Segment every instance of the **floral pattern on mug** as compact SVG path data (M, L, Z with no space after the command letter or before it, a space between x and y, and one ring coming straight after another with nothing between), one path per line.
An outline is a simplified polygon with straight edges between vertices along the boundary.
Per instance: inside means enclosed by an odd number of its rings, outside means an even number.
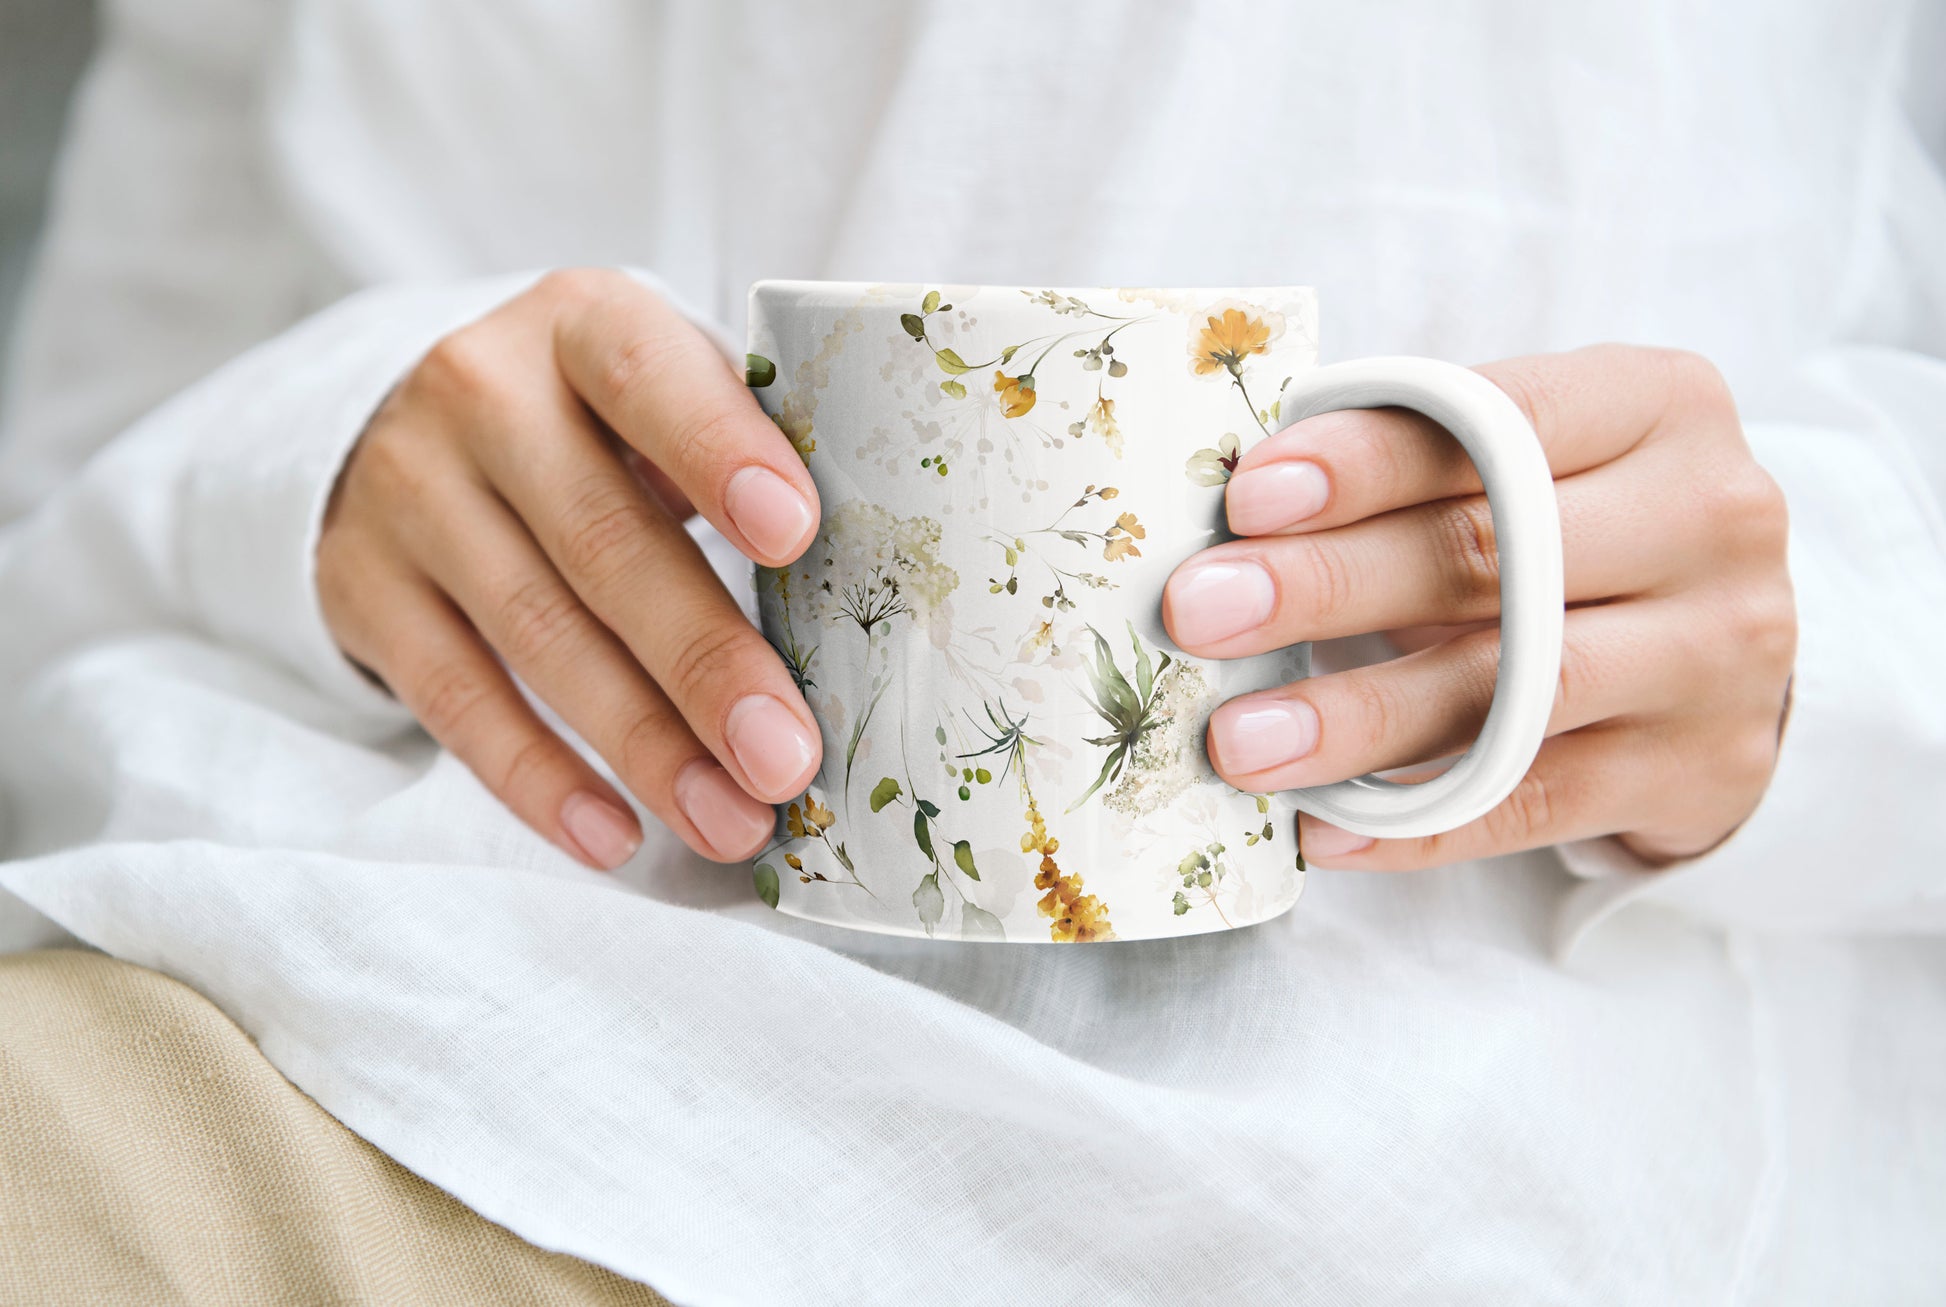
M1254 405L1253 391L1314 362L1314 305L1308 292L1283 292L1275 305L1219 295L1188 309L1148 292L806 286L802 313L769 317L763 288L754 296L750 382L817 477L827 516L811 549L787 569L759 569L758 602L766 630L826 733L825 764L808 793L782 810L777 838L753 867L759 896L798 915L896 933L1081 943L1219 929L1277 915L1297 897L1302 866L1271 846L1288 804L1231 790L1210 769L1201 742L1209 713L1224 697L1290 678L1277 658L1203 664L1167 645L1152 600L1174 564L1212 538L1210 488L1227 481L1243 443L1220 425L1197 446L1183 419L1234 426L1239 403L1262 431L1277 413ZM1165 359L1186 338L1191 378ZM1171 868L1168 894L1151 889L1157 864ZM1197 380L1224 380L1228 392L1203 392Z

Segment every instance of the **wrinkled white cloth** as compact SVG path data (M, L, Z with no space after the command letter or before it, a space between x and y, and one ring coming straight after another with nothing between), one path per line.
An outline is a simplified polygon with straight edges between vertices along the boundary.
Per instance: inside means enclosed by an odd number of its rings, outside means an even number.
M1946 713L1946 417L1946 21L1920 3L1242 6L626 3L405 6L374 0L115 0L73 124L49 236L11 367L0 459L0 947L68 935L187 980L236 1017L284 1072L354 1130L521 1236L607 1264L687 1303L1547 1301L1605 1303L1938 1301L1946 1279ZM376 402L427 346L551 265L590 261L646 267L700 320L735 338L745 284L759 276L1106 284L1319 285L1325 359L1405 351L1469 361L1617 337L1700 349L1726 370L1759 454L1788 492L1803 635L1792 720L1773 791L1745 829L1708 858L1650 874L1606 842L1394 878L1315 871L1297 911L1261 928L1173 943L1023 950L878 939L791 922L756 904L745 872L704 865L658 831L616 885L530 835L336 654L315 608L309 558L332 475Z

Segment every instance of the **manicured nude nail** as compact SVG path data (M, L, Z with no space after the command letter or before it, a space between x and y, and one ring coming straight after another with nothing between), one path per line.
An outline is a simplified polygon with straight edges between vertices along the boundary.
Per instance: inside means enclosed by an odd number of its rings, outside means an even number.
M1230 528L1239 535L1266 534L1284 529L1317 515L1325 506L1331 494L1328 476L1320 465L1304 460L1277 462L1245 470L1232 477L1226 488L1226 503Z
M758 552L766 558L781 559L792 556L814 528L817 518L808 500L788 482L766 467L750 466L734 474L725 491L724 508L732 522Z
M675 802L713 851L727 859L754 853L775 828L775 810L746 794L725 769L713 761L699 759L690 763L677 777L674 787Z
M568 835L589 861L606 870L614 870L626 862L641 844L641 837L635 822L629 815L607 799L586 791L576 791L565 800L560 811L561 824Z
M734 756L760 793L780 801L802 792L816 757L817 744L807 726L779 700L766 694L749 694L735 701L726 718L725 733Z
M1172 632L1179 645L1196 646L1211 644L1255 629L1269 620L1276 603L1276 589L1268 572L1260 564L1248 560L1191 562L1178 569L1167 584Z
M1319 739L1319 714L1307 703L1297 700L1235 700L1224 704L1212 714L1210 726L1210 748L1214 760L1226 774L1243 775L1294 762L1312 753Z
M1357 835L1327 822L1316 821L1305 823L1302 834L1302 851L1307 860L1323 863L1335 858L1357 853L1371 847L1376 841L1371 837Z

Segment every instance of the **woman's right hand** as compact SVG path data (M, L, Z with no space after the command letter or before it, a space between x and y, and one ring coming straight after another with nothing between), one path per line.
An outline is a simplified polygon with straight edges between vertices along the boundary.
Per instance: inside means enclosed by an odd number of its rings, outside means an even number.
M342 649L376 676L515 813L536 830L597 868L618 867L642 841L635 816L597 772L544 724L514 686L509 669L600 754L631 793L701 854L725 862L754 855L773 832L772 804L801 794L822 762L819 730L784 665L726 591L681 522L697 510L752 561L775 566L794 560L812 541L819 518L817 494L800 458L711 343L655 294L619 270L562 271L438 343L383 404L348 460L328 508L316 563L323 616Z

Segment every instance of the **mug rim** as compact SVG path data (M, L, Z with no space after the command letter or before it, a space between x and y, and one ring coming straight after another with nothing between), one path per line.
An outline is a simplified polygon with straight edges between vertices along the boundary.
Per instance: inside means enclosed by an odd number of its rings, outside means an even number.
M899 308L902 312L910 306L888 295L882 303L859 299L874 291L897 292L937 289L959 295L1017 292L1030 295L1044 290L1077 297L1150 293L1172 297L1199 298L1303 296L1317 302L1319 290L1311 284L1175 286L1141 285L1016 284L976 282L896 280L872 281L777 278L761 278L752 282L747 293L750 304L761 298L823 303L840 299L858 309Z

